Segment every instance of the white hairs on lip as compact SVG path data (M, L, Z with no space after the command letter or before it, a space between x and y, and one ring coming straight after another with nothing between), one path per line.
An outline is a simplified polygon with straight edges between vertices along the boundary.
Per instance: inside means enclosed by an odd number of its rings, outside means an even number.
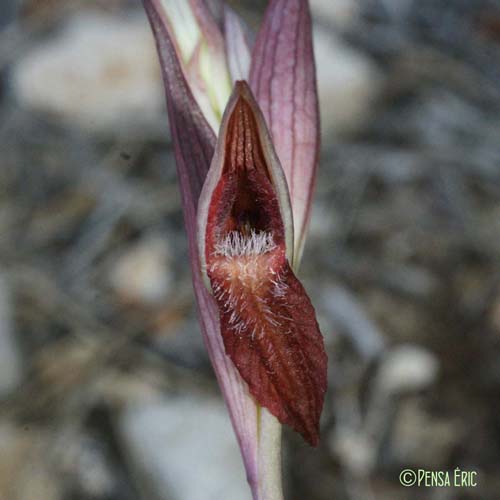
M261 255L276 248L271 232L251 230L250 235L245 235L237 231L232 231L225 235L215 246L215 255L219 255L227 257L235 257L244 256Z
M209 271L216 277L212 280L212 290L219 304L220 310L225 316L228 328L240 339L247 335L253 340L262 338L269 332L281 332L286 333L286 321L290 320L285 316L286 312L281 310L277 312L273 309L276 304L285 304L288 285L279 271L270 267L266 267L267 263L259 263L259 257L277 248L271 232L251 230L248 234L232 231L223 236L215 246L214 255L225 258L216 260Z

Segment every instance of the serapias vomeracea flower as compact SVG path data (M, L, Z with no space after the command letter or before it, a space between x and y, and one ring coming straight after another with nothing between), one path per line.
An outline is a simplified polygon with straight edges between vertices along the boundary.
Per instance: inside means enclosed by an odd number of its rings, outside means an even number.
M201 260L219 309L220 325L226 353L230 357L258 403L266 408L282 422L288 424L303 435L309 443L316 445L319 437L319 422L326 386L326 355L313 308L303 288L291 269L293 258L293 223L287 183L262 115L246 83L237 81L224 115L213 160L200 198L198 235Z
M220 1L186 0L143 0L155 37L161 62L187 232L195 293L205 342L228 408L241 449L254 499L275 500L282 498L280 475L280 422L291 426L314 446L319 441L319 421L326 389L327 358L312 305L296 275L304 244L316 171L319 140L318 111L309 8L307 0L271 0L254 45L250 33L235 13Z

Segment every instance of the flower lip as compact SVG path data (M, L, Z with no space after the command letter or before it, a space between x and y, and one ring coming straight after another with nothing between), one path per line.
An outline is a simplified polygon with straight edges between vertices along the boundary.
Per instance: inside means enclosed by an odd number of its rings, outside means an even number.
M214 156L201 197L198 216L198 235L204 275L218 306L222 337L226 351L259 404L267 409L282 422L292 426L311 444L317 445L319 437L319 422L326 386L326 356L321 335L310 300L291 269L293 241L293 227L286 183L261 114L246 84L238 81L224 116Z

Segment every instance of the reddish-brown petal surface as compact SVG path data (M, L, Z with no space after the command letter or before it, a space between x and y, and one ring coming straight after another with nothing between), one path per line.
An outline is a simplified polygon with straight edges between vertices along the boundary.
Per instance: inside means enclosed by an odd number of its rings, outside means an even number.
M226 351L256 399L282 422L294 427L311 445L317 445L319 438L319 421L326 389L327 358L313 307L303 287L294 275L286 258L284 228L278 201L267 166L252 105L242 95L237 101L227 122L227 131L221 177L212 194L207 223L205 252L207 271L219 309L222 335Z

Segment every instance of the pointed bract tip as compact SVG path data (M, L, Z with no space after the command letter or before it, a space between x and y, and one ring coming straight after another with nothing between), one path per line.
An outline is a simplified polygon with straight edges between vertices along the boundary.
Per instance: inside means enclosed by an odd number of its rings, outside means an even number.
M242 94L246 92L247 93L251 93L251 91L249 85L246 80L237 80L235 83L235 89L238 93Z
M233 90L230 101L233 100L236 102L242 99L248 103L252 109L253 114L261 115L262 113L249 84L246 80L237 80L234 84Z

